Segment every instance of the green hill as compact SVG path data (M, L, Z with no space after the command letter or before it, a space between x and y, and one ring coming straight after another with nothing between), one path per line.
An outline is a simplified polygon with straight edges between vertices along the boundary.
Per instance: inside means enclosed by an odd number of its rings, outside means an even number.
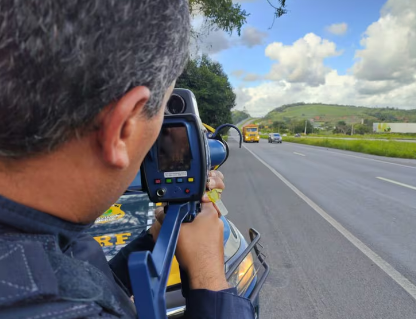
M237 110L233 110L232 113L232 120L233 124L236 124L246 119L250 118L250 115L246 112Z
M360 123L362 119L369 124L373 122L416 122L416 110L405 110L394 108L373 108L341 105L297 103L296 104L284 105L275 109L270 112L257 123L266 125L278 121L289 123L292 121L307 120L313 119L316 122L325 123L331 125L335 124L339 121L343 121L349 124L356 123Z

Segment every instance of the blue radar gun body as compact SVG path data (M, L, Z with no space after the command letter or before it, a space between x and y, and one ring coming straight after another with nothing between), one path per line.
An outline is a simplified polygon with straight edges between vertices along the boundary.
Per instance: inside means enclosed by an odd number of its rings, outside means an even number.
M128 265L138 318L155 319L166 318L166 308L165 295L169 271L176 247L180 227L182 222L192 222L200 210L200 201L205 191L209 171L223 164L228 157L229 152L227 143L223 141L219 133L224 127L234 127L240 135L240 148L242 139L241 133L235 125L227 124L219 126L215 132L207 132L200 119L195 98L191 91L183 89L175 89L167 105L167 109L161 130L157 140L146 156L140 170L143 190L147 191L151 202L166 202L164 221L154 248L153 252L145 251L130 253Z

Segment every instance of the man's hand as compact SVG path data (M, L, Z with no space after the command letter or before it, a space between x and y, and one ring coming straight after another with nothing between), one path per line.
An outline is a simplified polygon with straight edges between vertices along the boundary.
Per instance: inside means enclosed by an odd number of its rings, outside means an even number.
M207 187L209 190L214 189L220 189L224 190L225 188L224 181L224 177L222 173L219 171L213 170L209 172L209 179L207 183Z
M164 206L166 205L164 205L156 208L155 213L155 220L151 227L149 228L148 233L152 235L153 241L156 242L158 236L162 226L165 215L164 210Z
M205 289L217 291L229 288L228 284L225 277L224 264L223 231L224 226L222 220L218 218L218 213L211 202L202 204L202 211L196 217L192 223L182 223L176 251L176 256L181 267L188 275L190 289Z

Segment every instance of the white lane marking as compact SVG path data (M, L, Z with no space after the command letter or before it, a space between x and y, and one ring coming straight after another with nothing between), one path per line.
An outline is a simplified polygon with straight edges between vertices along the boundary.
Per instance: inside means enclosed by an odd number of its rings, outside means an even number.
M381 177L375 177L378 179L388 182L398 185L409 188L415 190L416 190L416 187L402 183L392 180Z
M296 144L297 146L302 145L300 146L304 146L307 148L313 148L319 150L344 156L347 156L355 158L373 161L387 164L399 166L409 168L416 169L416 166L412 166L401 164L391 162L364 157L352 155L350 154L345 154L341 152L330 151L326 149L324 150L325 147L313 146L306 145L297 143L290 143L292 144ZM289 143L291 142L286 142Z
M315 203L273 168L244 145L243 145L247 150L293 191L313 209L349 241L382 270L407 292L409 293L412 298L416 300L416 286L376 253L350 232Z
M294 152L292 153L300 156L305 156L303 157L307 156L301 153L295 152Z

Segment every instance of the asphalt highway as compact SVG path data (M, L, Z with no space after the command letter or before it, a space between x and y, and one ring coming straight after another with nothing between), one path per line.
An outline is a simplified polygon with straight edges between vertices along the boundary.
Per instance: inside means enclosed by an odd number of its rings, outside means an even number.
M416 161L386 158L317 147L289 143L271 144L262 139L259 144L244 144L240 150L234 135L229 137L229 145L231 150L230 157L221 169L226 178L226 189L223 194L223 200L229 212L228 217L247 237L250 226L260 231L271 272L261 294L260 307L261 318L389 318L416 318Z

